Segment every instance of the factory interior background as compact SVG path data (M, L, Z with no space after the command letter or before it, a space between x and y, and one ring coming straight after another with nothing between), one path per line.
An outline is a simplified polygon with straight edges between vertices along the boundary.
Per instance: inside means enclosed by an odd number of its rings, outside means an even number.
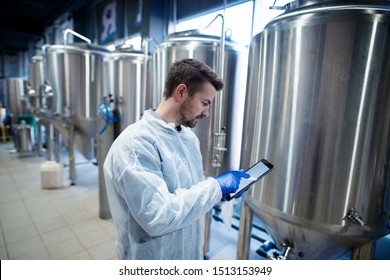
M201 143L205 176L212 176L231 168L247 168L264 157L275 164L275 170L255 184L244 196L228 205L216 205L205 219L205 260L231 260L312 259L329 260L390 260L390 109L390 54L390 1L287 1L215 0L211 1L159 0L89 0L29 1L7 1L1 13L0 95L1 111L0 172L0 260L116 260L114 228L106 195L101 165L112 141L126 127L140 118L144 110L158 106L169 65L178 59L188 57L202 59L225 79L223 96L206 122L194 129Z

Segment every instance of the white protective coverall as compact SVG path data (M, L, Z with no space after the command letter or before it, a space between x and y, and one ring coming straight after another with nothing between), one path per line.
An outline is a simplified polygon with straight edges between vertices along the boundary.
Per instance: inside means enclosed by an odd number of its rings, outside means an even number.
M221 201L222 193L218 181L213 178L205 178L203 173L202 160L198 138L189 128L181 126L181 131L177 131L173 124L168 124L164 121L152 110L147 110L140 121L127 127L113 143L104 163L104 175L110 208L116 231L116 251L119 259L203 259L204 223L204 215L217 203Z

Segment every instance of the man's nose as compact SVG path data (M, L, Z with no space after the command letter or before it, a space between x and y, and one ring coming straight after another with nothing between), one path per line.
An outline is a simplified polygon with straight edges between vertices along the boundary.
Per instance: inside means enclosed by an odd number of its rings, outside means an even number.
M201 115L202 113L202 117L207 118L209 115L209 110L210 109L206 108L202 111Z

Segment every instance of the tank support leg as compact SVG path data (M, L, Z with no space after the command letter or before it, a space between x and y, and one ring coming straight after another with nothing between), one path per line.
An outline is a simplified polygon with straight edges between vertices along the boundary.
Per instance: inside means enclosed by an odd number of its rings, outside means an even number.
M253 212L249 206L245 201L243 198L241 201L241 211L240 216L239 235L238 240L237 259L240 260L245 260L249 259L249 251L250 247L251 233L253 217Z
M210 226L211 220L211 211L213 210L210 210L205 216L204 236L204 244L203 249L204 255L205 257L208 251L209 251L210 244L210 230L211 224Z
M70 176L69 174L70 181L70 185L75 185L75 142L75 130L73 125L70 125L69 128L69 168Z
M54 149L55 161L59 163L60 163L61 160L60 155L60 144L61 138L60 140L60 135L59 131L55 128L54 129Z
M37 156L41 156L42 154L41 155L42 143L42 124L40 120L38 120L37 131L37 135L36 152Z
M108 199L104 177L103 165L110 147L114 140L114 126L111 122L106 128L104 132L97 137L97 150L98 168L99 190L99 217L104 220L112 218L108 200ZM105 122L102 118L98 118L98 127L103 127Z
M47 156L47 160L50 161L52 160L52 144L51 139L52 139L51 135L52 131L51 123L49 121L46 125L46 140L45 138L46 146Z
M373 258L375 245L376 241L369 241L369 242L362 245L358 247L353 248L352 251L352 255L351 259L354 260L372 260Z

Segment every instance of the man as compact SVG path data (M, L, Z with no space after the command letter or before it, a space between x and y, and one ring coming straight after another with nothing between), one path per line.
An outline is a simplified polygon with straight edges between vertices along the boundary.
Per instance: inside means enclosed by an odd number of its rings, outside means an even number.
M156 110L147 110L140 121L127 127L114 142L111 147L104 164L104 173L109 203L117 235L116 248L119 259L204 259L202 250L204 230L203 228L204 216L214 205L224 199L226 194L237 190L241 177L249 178L249 174L239 171L228 171L215 178L204 178L202 160L198 139L191 129L203 118L208 116L210 106L218 90L222 89L224 83L208 66L198 60L186 59L173 64L166 80L163 99Z

